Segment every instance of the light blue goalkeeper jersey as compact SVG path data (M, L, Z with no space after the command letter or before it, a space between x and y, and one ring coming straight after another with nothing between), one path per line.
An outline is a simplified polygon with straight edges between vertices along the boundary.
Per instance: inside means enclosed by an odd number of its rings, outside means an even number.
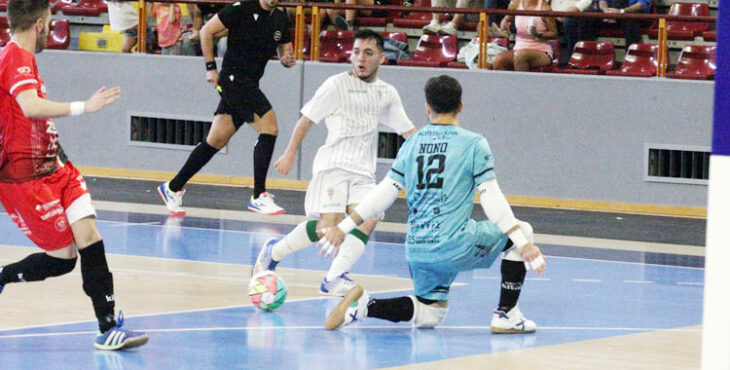
M429 124L410 137L400 149L388 176L406 187L406 198L409 209L406 248L406 257L411 262L439 262L455 258L465 253L477 240L477 224L471 217L476 186L495 177L492 154L486 139L481 135L453 125ZM507 238L495 225L487 231L494 234L488 240L504 244ZM480 240L485 240L483 234Z

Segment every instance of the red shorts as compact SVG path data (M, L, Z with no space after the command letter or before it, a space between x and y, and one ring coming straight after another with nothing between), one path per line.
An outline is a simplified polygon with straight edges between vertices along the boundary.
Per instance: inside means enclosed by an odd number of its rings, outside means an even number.
M88 216L95 216L95 212L83 177L71 163L67 162L54 173L37 179L18 183L12 183L0 182L0 202L21 231L38 246L47 251L52 251L60 249L72 244L74 238L71 230L70 225Z

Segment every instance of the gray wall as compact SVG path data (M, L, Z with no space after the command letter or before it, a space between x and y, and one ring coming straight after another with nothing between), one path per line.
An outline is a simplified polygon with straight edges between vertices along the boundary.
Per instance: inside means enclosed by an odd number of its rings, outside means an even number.
M706 186L649 182L644 181L644 143L702 146L710 147L714 83L708 82L505 72L412 68L383 66L379 77L398 88L407 112L418 128L426 123L422 87L429 77L446 73L460 80L464 88L461 126L485 134L495 154L497 172L503 190L509 195L699 207L706 206ZM152 148L129 145L128 116L133 112L153 112L160 115L209 121L218 101L217 94L205 81L204 67L201 58L46 51L38 55L39 67L48 87L50 99L77 100L86 98L101 85L122 87L122 97L118 103L101 113L57 120L63 145L77 165L114 168L130 168L176 172L188 156L190 149ZM346 70L349 66L308 62L286 70L277 62L271 62L261 85L278 114L280 133L275 158L284 150L297 119L302 102L310 99L320 84L330 75ZM226 153L220 154L204 168L203 173L252 177L252 148L257 136L249 129L243 129L232 140ZM311 159L326 136L324 125L314 126L302 146L300 162L287 178L307 180L311 177ZM388 168L387 160L378 166L378 175L382 176ZM270 177L280 177L272 168Z

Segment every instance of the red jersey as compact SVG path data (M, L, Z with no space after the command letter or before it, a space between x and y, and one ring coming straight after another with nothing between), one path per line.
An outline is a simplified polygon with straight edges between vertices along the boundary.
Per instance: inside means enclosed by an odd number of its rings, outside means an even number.
M46 91L45 86L39 75L34 55L26 50L20 48L15 42L9 42L0 52L0 181L7 182L21 182L45 176L56 171L56 159L58 152L58 136L54 121L49 118L27 118L15 99L24 90L35 89L39 97L46 98Z

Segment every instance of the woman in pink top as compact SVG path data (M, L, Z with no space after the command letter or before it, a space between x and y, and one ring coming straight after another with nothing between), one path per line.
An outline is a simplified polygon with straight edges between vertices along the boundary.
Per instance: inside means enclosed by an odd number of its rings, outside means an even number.
M515 27L517 31L513 50L501 53L495 59L493 69L498 70L505 70L528 71L532 68L548 66L552 63L553 57L552 48L548 40L557 38L557 28L554 18L550 17L526 16L515 16L509 15L503 18L500 28L508 31L514 17ZM549 4L542 0L514 0L509 5L508 10L551 10Z

